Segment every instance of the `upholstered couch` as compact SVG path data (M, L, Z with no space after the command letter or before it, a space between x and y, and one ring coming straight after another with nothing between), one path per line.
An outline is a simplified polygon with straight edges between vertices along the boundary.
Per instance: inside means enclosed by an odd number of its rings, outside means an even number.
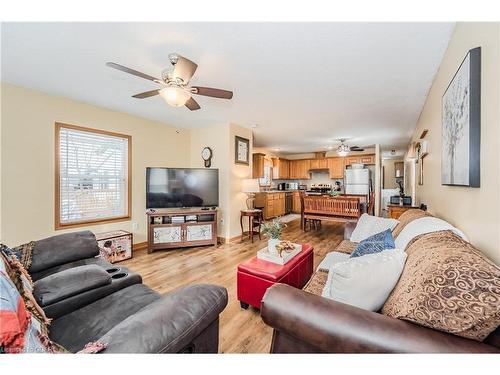
M25 267L33 280L32 289L27 293L32 295L47 317L53 319L47 329L50 339L70 352L81 351L88 342L97 342L107 344L102 353L218 353L219 315L227 304L227 292L225 288L213 285L197 285L181 288L163 296L143 284L139 275L120 265L112 264L98 257L99 250L94 234L86 231L56 236L24 245L12 251ZM33 305L33 300L25 305Z
M271 347L271 353L500 353L500 329L498 325L500 317L500 269L488 260L468 243L449 231L419 235L406 247L407 259L402 275L380 312L371 312L321 296L329 271L319 268L302 291L279 283L269 289L262 300L261 313L263 321L274 329ZM392 231L395 239L409 223L428 214L420 210L412 210L401 216L399 225ZM348 253L354 250L357 244L348 240L356 224L347 223L343 240L334 251ZM469 321L481 315L485 316L474 323ZM483 268L473 269L476 264L481 264ZM447 288L447 282L454 284Z

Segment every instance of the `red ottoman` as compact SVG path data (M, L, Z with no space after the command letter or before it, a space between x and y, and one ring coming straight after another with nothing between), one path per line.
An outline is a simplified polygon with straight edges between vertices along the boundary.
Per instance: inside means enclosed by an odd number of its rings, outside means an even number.
M283 283L298 288L302 288L310 278L313 272L313 248L311 244L302 244L302 251L291 260L283 266L259 259L255 257L245 262L238 265L237 276L237 297L240 302L242 308L247 308L251 305L260 310L261 301L265 292L268 288L276 283Z

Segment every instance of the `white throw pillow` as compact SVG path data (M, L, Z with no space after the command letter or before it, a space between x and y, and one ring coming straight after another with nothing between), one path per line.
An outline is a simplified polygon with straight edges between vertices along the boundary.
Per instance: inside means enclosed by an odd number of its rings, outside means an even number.
M359 219L356 226L351 235L350 241L355 242L360 242L365 239L373 235L384 231L388 229L393 230L400 221L394 219L384 218L369 215L365 213Z
M406 253L399 249L389 249L382 252L351 258L347 261L333 264L330 269L325 287L322 293L323 297L371 311L376 311L380 310L398 281L403 270L406 259Z
M405 250L410 241L416 237L421 235L438 231L450 230L451 231L465 240L465 241L469 241L464 233L447 222L438 218L429 216L414 220L406 225L395 240L395 246L400 249Z
M338 252L333 251L333 252L328 253L325 257L320 263L317 268L317 271L321 269L329 271L328 270L331 268L332 264L337 263L343 262L349 259L350 258L350 254Z

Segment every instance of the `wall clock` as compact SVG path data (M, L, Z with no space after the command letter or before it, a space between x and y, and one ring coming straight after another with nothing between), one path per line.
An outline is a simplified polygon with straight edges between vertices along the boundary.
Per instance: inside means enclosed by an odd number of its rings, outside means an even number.
M205 167L208 168L211 166L211 161L213 154L211 148L207 147L205 147L202 151L201 155L204 162Z

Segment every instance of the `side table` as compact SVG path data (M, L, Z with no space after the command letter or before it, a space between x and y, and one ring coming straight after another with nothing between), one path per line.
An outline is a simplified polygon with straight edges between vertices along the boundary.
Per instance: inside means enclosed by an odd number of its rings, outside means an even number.
M254 209L252 210L241 210L240 217L240 223L242 234L241 240L244 241L246 233L248 233L250 239L253 244L253 236L258 235L261 240L260 227L263 220L263 214L261 209ZM248 217L248 232L244 231L243 226L243 221L244 217Z

